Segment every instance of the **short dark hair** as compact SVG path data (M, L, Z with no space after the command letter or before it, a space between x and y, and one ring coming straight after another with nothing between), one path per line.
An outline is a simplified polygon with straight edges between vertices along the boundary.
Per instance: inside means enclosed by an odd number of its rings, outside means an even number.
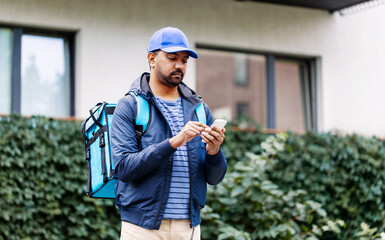
M155 56L159 53L160 49L159 49L157 50L155 50L150 53L153 53Z

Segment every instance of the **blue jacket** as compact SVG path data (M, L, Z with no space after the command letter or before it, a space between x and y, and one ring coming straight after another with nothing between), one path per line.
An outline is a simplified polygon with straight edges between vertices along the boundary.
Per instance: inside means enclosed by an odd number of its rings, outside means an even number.
M134 130L136 107L136 101L130 94L120 99L115 110L111 127L111 144L114 168L118 179L115 189L116 197L116 202L121 212L121 219L147 229L159 229L162 220L170 189L173 155L175 151L170 144L171 130L165 118L159 109L148 84L149 73L144 73L141 77L134 81L130 89L145 98L150 104L150 115L149 126L138 143ZM195 227L200 224L200 211L205 205L207 187L206 183L215 185L223 181L227 168L227 162L221 149L215 156L208 155L200 135L187 143L189 162L190 186L191 227ZM195 109L202 100L196 93L181 82L179 89L182 100L185 124L190 120L198 122ZM205 107L208 127L213 123L213 117L206 104Z

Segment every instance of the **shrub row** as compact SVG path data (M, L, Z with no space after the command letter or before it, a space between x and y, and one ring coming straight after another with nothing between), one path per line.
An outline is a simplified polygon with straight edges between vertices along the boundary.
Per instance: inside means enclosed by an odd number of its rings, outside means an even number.
M85 196L86 186L86 175L84 155L83 151L84 147L81 135L79 131L81 125L77 122L56 121L40 117L25 119L18 115L7 116L0 119L0 239L14 240L25 239L118 239L120 226L119 217L113 201L109 200L94 200Z
M258 127L255 132L243 132L227 131L226 138L223 148L229 163L229 169L224 182L215 187L208 188L207 206L203 211L202 239L358 239L358 236L374 235L384 231L385 211L384 207L385 157L385 144L382 140L354 135L341 136L337 134L309 132L301 136L291 133L286 137L279 136L274 138L262 133ZM24 118L18 115L0 118L0 239L119 239L120 220L118 211L113 200L91 199L85 195L86 187L86 172L80 123L54 120L42 117Z
M345 223L338 219L329 219L321 204L305 198L307 192L300 189L285 191L270 179L268 172L274 168L275 164L274 158L276 154L284 149L286 138L285 134L278 134L277 137L270 136L261 145L261 154L246 152L245 156L233 165L221 185L209 188L208 205L204 212L204 221L202 225L203 239L235 239L239 240L260 239L284 239L299 240L310 239L314 240L319 239L327 232L340 233Z
M328 235L323 239L352 239L360 230L363 222L377 228L381 232L385 230L385 142L374 137L368 138L356 135L339 136L338 134L326 133L318 133L310 131L301 136L292 133L287 141L285 150L277 154L275 167L269 173L272 181L276 181L284 190L297 189L303 189L308 193L307 197L322 204L329 216L343 219L347 225L345 230L337 235Z

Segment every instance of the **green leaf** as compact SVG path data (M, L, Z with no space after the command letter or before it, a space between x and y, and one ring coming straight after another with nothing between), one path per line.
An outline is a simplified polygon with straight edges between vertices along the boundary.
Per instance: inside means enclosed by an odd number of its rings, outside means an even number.
M236 187L232 190L231 195L231 197L235 197L241 194L244 194L245 192L245 187L244 187L241 185Z

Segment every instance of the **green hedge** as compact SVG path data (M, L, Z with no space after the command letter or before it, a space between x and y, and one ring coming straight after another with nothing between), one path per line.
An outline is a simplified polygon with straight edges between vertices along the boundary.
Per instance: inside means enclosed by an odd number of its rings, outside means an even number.
M368 138L356 135L339 136L338 134L308 132L301 136L291 134L287 141L286 150L279 153L275 158L278 163L269 173L272 180L277 182L284 190L297 189L305 189L308 194L307 198L321 203L330 216L344 220L347 225L346 230L338 235L326 235L325 239L352 239L361 228L360 226L363 222L379 229L382 233L385 229L385 142L376 138Z
M384 142L374 138L366 138L354 135L348 136L338 136L338 134L309 132L301 136L290 133L283 143L279 137L269 139L257 128L256 133L228 131L223 149L229 162L229 170L224 182L215 187L210 187L207 198L207 207L203 209L202 239L372 239L384 230L385 212L384 208L385 150ZM118 211L113 200L91 199L85 195L86 187L86 172L83 141L80 132L80 123L52 120L42 117L24 118L18 115L0 118L0 239L119 239L120 220ZM340 219L344 220L346 227L342 227Z
M326 212L319 203L305 198L307 192L300 189L285 191L272 181L267 173L273 169L275 165L274 157L285 148L286 134L278 134L277 137L270 136L261 145L261 154L255 154L247 151L242 160L238 158L236 163L230 165L230 169L222 184L209 188L208 205L203 212L202 239L235 239L239 240L260 239L285 239L290 240L318 239L328 232L340 233L345 223L338 219L332 219L328 217ZM226 140L227 146L232 140Z
M84 149L79 122L55 121L40 117L35 117L28 119L23 118L18 115L13 115L1 118L0 127L0 239L18 240L25 239L118 239L120 226L119 215L113 200L94 200L85 196L86 184L86 170L83 149Z
M320 133L309 131L304 134L300 135L289 132L285 147L271 158L264 173L267 179L277 185L277 189L286 192L302 190L306 192L300 201L314 201L320 203L326 212L328 217L335 220L342 219L346 225L341 231L327 231L318 238L323 239L367 239L359 237L370 232L365 230L365 223L372 227L373 233L369 239L374 239L375 234L385 231L385 142L375 137L370 138L356 135L344 135L337 133ZM228 132L223 149L229 162L230 172L240 172L233 166L240 162L248 161L246 152L250 152L258 156L262 154L261 148L265 143L266 136L257 128L256 133ZM252 218L244 218L245 223L256 220ZM254 139L255 146L250 145L250 139ZM224 196L231 196L230 188ZM244 151L243 155L239 151Z

